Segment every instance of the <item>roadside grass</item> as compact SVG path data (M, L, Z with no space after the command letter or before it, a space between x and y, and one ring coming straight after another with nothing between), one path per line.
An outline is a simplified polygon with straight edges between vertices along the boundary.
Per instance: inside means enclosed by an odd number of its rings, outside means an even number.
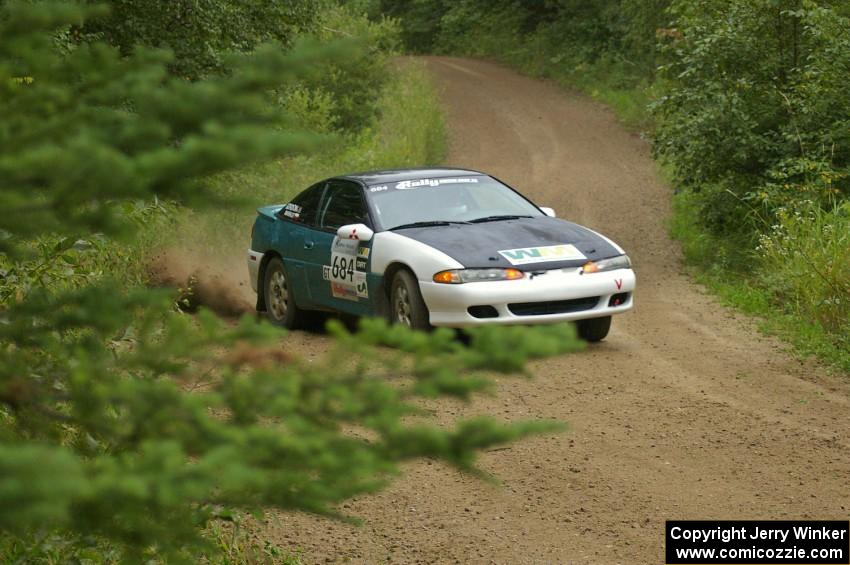
M26 255L22 257L12 257L0 253L0 304L18 302L35 289L49 289L54 292L81 288L107 276L120 280L125 288L146 284L147 278L146 266L163 240L162 234L169 232L176 223L176 207L173 203L158 201L121 203L115 213L125 218L128 224L141 228L130 237L108 238L100 234L77 238L45 235L27 242L24 247Z
M221 520L211 523L208 529L208 536L216 547L217 553L211 557L201 561L207 565L303 565L301 554L287 551L268 540L264 540L252 532L256 527L242 515L235 515L232 519L225 521Z
M810 321L797 314L785 312L776 303L776 296L768 289L756 286L747 278L740 278L736 272L730 280L729 272L722 276L716 270L702 268L691 263L692 268L688 271L696 281L703 285L720 298L725 305L733 307L749 315L760 318L758 326L763 333L775 336L792 345L798 357L803 358L813 356L838 369L850 373L850 349L846 335L838 336L825 330L819 323Z
M809 210L806 218L790 217L773 227L755 251L752 240L739 241L745 235L718 237L703 227L696 196L690 191L673 194L673 212L668 225L671 236L680 243L689 274L720 298L723 303L759 319L759 328L764 333L775 336L792 345L799 358L814 356L842 371L850 372L850 220L850 205L831 211ZM577 90L607 105L628 130L651 135L654 121L648 106L659 96L663 86L642 69L627 61L602 58L593 63L579 62L532 37L525 43L515 38L506 44L481 43L468 39L458 52L493 58L530 76L552 80L564 88ZM659 163L660 173L671 185L672 175L664 163Z
M214 549L209 555L201 556L198 562L204 565L303 565L302 555L284 549L254 533L254 521L246 514L235 514L226 520L218 520L211 522L205 535ZM73 563L92 565L119 565L122 561L122 556L115 548L96 539L82 540L51 532L46 532L25 542L11 537L0 537L0 556L2 563L41 564L47 565ZM159 559L151 559L148 565L159 565L165 563Z
M653 120L648 108L655 94L655 89L650 81L640 77L625 64L601 61L593 64L582 63L572 67L553 72L551 78L563 87L576 89L611 108L621 123L630 131L648 132L652 130Z
M168 237L156 244L161 247L175 247L189 250L200 257L219 257L225 255L241 259L247 247L256 207L268 204L282 203L312 184L330 176L358 171L431 165L441 163L446 151L444 117L435 89L422 62L408 61L394 68L379 102L380 114L376 123L356 134L341 136L316 155L291 157L257 165L211 179L213 193L220 198L237 201L236 205L181 210L176 227Z
M713 236L699 224L695 207L690 201L694 195L682 193L673 196L673 214L670 220L670 233L681 244L689 274L720 298L723 303L759 319L759 328L764 333L775 336L792 345L799 357L815 356L835 368L850 373L850 289L847 282L850 278L850 205L844 204L844 212L812 212L820 219L795 223L796 231L791 238L779 236L781 241L770 240L774 248L770 253L764 249L768 242L764 238L759 250L743 253L735 249L742 249L729 240Z

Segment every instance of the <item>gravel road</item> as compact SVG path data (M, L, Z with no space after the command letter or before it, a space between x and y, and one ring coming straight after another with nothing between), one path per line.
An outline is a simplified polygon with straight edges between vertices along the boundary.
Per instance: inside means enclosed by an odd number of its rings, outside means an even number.
M497 394L466 406L450 400L436 404L439 420L487 412L506 419L553 418L569 422L569 432L534 438L482 456L482 467L500 479L500 485L487 484L436 463L423 462L407 465L405 474L382 493L352 501L342 510L365 519L360 528L291 513L272 516L262 533L288 549L302 549L305 563L663 563L665 519L848 519L850 507L850 379L794 358L780 342L760 335L755 321L727 310L681 272L679 249L668 237L665 224L670 212L670 190L658 177L648 143L622 128L608 109L587 98L484 61L430 56L425 59L441 90L450 130L449 165L487 170L567 218L602 231L623 245L633 258L638 278L635 311L615 319L609 339L581 353L534 363L532 380L500 378ZM289 346L307 356L320 354L327 344L325 337L297 332L289 336Z

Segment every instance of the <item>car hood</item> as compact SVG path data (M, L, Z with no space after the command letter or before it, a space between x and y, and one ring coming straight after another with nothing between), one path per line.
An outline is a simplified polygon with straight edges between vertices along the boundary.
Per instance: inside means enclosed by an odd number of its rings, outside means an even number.
M606 239L584 227L558 218L537 217L479 223L402 229L394 232L431 246L456 260L467 268L504 268L511 267L525 271L543 270L581 266L590 260L599 260L620 255L620 251Z

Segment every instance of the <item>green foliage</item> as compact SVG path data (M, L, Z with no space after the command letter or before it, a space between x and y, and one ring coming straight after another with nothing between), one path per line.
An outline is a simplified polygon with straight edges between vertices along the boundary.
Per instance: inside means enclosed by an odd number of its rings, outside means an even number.
M831 212L810 207L808 211L788 214L782 221L761 237L755 251L750 247L750 239L736 241L728 236L718 236L701 227L700 207L693 202L701 195L686 190L673 197L674 212L671 221L671 233L681 244L687 262L696 267L695 276L726 303L761 319L761 329L790 342L801 356L814 355L842 370L850 372L850 345L847 341L846 312L848 301L846 282L847 259L850 255L846 205Z
M121 0L112 3L108 16L89 20L80 28L74 28L70 36L76 43L100 40L117 47L122 55L129 56L140 46L172 49L173 56L167 66L173 75L194 80L206 76L230 73L230 54L237 52L251 52L262 44L272 42L286 49L305 39L324 44L343 39L360 43L364 48L354 49L344 61L316 60L308 76L301 76L299 81L287 80L286 88L279 89L280 102L304 125L323 131L349 132L365 127L374 118L377 98L383 86L388 56L397 50L398 30L392 20L374 22L354 10L326 0L299 0L292 2L275 2L270 0L222 1Z
M97 39L118 47L122 55L128 56L139 46L171 49L174 55L168 66L171 72L181 77L195 79L225 70L227 54L234 51L249 52L261 44L274 41L286 47L291 46L298 35L315 28L318 2L311 0L290 0L283 2L268 0L112 0L108 16L88 20L84 26L73 31L72 38L79 40ZM90 5L100 4L99 0L85 0Z
M665 9L670 0L536 0L532 1L500 0L496 1L468 0L449 2L442 0L373 0L370 12L386 14L401 19L406 47L417 52L452 52L526 58L532 57L557 58L552 63L557 66L561 60L568 59L571 64L592 63L603 57L620 57L650 72L654 65L656 30L666 23Z
M320 153L307 156L290 157L219 175L211 180L212 190L222 199L240 198L246 203L245 208L206 208L202 212L192 211L180 216L179 226L169 232L168 242L198 257L216 256L237 257L241 266L245 238L250 229L251 215L244 212L249 205L255 207L273 202L284 202L314 182L346 171L387 169L439 164L445 155L445 133L442 109L432 82L422 64L410 62L388 74L384 89L378 97L378 114L373 124L354 134L347 135L343 142L328 146Z
M429 52L434 49L436 38L440 28L440 19L452 3L446 0L369 0L365 10L374 18L386 16L397 19L401 22L405 46L415 52ZM362 0L354 3L362 4Z
M711 285L739 306L767 317L771 330L786 336L803 351L817 353L843 367L849 367L850 349L846 341L847 297L845 257L850 256L850 246L843 235L847 229L845 203L850 191L850 95L844 85L850 72L850 17L842 4L796 0L742 2L731 0L674 3L677 27L667 38L664 93L654 105L657 122L655 150L672 171L672 179L682 188L675 207L674 232L682 241L687 255L701 264ZM723 282L730 271L744 275L736 283Z
M493 385L487 374L521 372L526 359L572 351L580 346L570 326L522 332L475 331L465 348L449 332L415 333L368 320L354 336L338 325L329 327L335 343L328 357L308 363L283 351L280 331L247 316L237 325L223 323L206 311L193 318L173 312L173 295L144 289L96 270L126 274L110 253L133 251L114 238L155 231L166 224L174 201L224 205L247 188L223 185L231 170L256 171L255 161L272 158L301 163L320 158L291 156L318 147L319 137L292 124L303 123L268 95L311 80L315 63L332 50L296 46L288 54L268 45L228 65L228 73L189 83L170 74L166 65L175 60L168 52L139 47L126 54L89 36L78 45L55 41L79 28L90 11L77 4L4 3L0 25L0 150L2 261L0 343L0 554L6 561L189 562L253 558L276 562L284 558L269 546L258 551L229 543L214 530L240 513L274 507L338 517L338 502L382 487L411 458L432 456L474 474L477 450L561 427L553 422L500 423L489 417L444 426L434 424L419 406L419 399L441 395L467 399ZM410 68L378 97L385 119L411 125L408 131L391 130L398 124L383 121L356 134L356 151L328 145L351 162L385 164L434 159L441 153L441 128L431 86Z
M216 546L217 552L206 556L201 562L213 565L304 565L300 553L290 553L268 540L261 540L251 531L256 529L256 521L249 515L234 512L211 523L209 529L209 535Z
M767 286L773 290L776 301L785 304L787 309L807 319L814 320L834 336L841 346L850 354L850 201L827 212L815 206L793 212L783 211L779 213L778 223L766 234L761 237L758 253L760 257L760 274Z
M476 331L467 350L449 332L417 333L370 321L358 335L349 334L338 325L330 329L336 338L333 352L320 362L306 363L290 358L279 347L279 331L248 319L230 330L207 314L195 321L163 312L169 298L144 292L121 296L113 285L101 284L58 296L37 295L7 310L0 340L16 346L5 351L0 379L5 418L1 526L20 535L55 527L82 537L106 538L124 549L131 560L152 553L176 558L190 547L206 547L197 530L222 508L270 506L336 516L333 505L347 498L380 488L403 460L423 456L441 458L463 470L474 471L475 450L558 428L553 423L535 422L504 425L484 417L460 423L454 430L407 418L417 413L415 397L447 394L464 398L490 385L488 380L469 371L520 369L524 358L561 353L577 348L572 327L539 329L523 338Z
M432 52L494 57L531 75L551 78L567 86L579 88L613 106L623 120L632 128L647 129L649 121L645 108L650 96L651 83L657 62L656 34L667 25L665 9L670 0L621 0L615 1L539 0L534 2L465 0L450 3L439 0L375 1L371 3L370 13L383 13L400 18L406 47L415 52Z
M129 241L117 240L98 233L88 235L84 239L69 235L43 234L34 239L23 241L15 257L0 253L0 305L21 300L35 288L49 288L55 290L66 290L78 288L97 281L105 276L120 276L126 286L141 285L147 281L146 265L155 251L154 244L160 241L162 232L174 228L175 204L155 200L149 203L139 201L125 202L115 208L130 225L140 229Z
M658 120L655 150L674 167L676 181L699 192L704 226L719 235L734 231L753 233L772 223L777 210L812 202L823 205L850 194L850 95L841 84L850 71L850 20L827 7L799 0L744 2L726 0L706 0L702 2L678 2L674 7L679 31L667 47L672 61L664 70L670 81L666 94L654 105Z
M389 75L388 57L397 53L399 46L399 31L394 20L383 19L374 23L365 16L339 5L330 5L319 15L317 30L310 36L320 43L326 43L341 39L356 38L365 48L341 62L327 61L296 89L296 93L304 94L305 90L320 109L325 102L329 106L322 113L327 113L327 129L343 132L355 132L371 124L377 114L379 99Z
M5 186L0 194L0 231L28 238L46 233L71 236L90 230L117 234L129 225L112 199L190 198L201 193L204 177L254 160L312 148L320 141L314 134L271 127L286 124L286 112L270 108L263 91L305 71L321 53L315 49L297 49L288 55L271 47L263 49L231 77L192 83L170 77L163 69L171 57L166 53L139 48L131 57L121 58L115 49L101 43L85 44L65 55L52 47L51 34L79 20L86 12L67 4L62 11L51 5L11 3L0 25L0 76L0 119L5 127L0 130L0 176ZM0 251L20 250L14 239L0 239ZM10 77L31 77L30 82L13 82Z

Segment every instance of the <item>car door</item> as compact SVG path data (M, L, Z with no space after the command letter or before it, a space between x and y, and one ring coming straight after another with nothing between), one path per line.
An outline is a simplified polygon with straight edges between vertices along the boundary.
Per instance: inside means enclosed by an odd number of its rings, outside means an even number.
M352 239L339 239L336 234L338 228L344 225L360 223L372 226L364 196L362 186L355 182L342 180L331 180L328 184L319 207L314 229L308 235L311 244L305 266L312 299L324 307L365 316L371 312L366 274L366 262L362 260L364 256L368 257L368 244Z
M307 266L315 239L314 235L317 230L316 222L323 195L328 183L323 181L310 187L295 197L277 213L278 220L274 243L275 248L281 253L290 280L293 285L297 304L308 309L316 304L311 292L307 277Z

